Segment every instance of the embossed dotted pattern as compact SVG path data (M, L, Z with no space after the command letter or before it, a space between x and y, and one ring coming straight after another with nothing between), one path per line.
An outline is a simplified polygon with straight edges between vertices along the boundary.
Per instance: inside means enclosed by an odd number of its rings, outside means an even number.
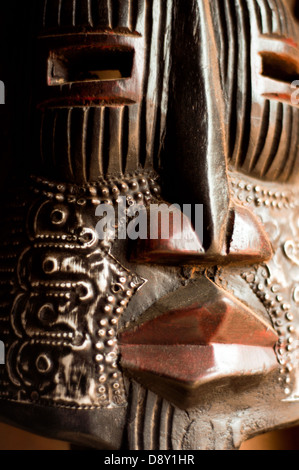
M298 400L298 380L296 376L296 370L298 366L298 324L297 320L299 301L298 293L299 289L299 244L298 240L299 234L298 193L294 187L289 185L277 185L275 189L269 183L235 175L231 179L231 189L232 195L236 202L245 206L253 206L272 242L273 252L273 257L268 263L243 270L241 276L245 281L264 307L273 326L279 337L275 350L280 369L279 381L282 387L282 392L288 400Z
M7 207L4 226L1 236L0 271L0 330L6 346L6 368L1 368L0 383L0 398L25 402L45 403L57 406L88 409L102 407L121 406L125 401L125 391L121 372L118 366L117 328L119 319L134 294L145 281L121 265L111 254L112 240L99 240L95 230L96 223L95 208L102 203L115 204L120 196L125 196L128 207L133 204L141 203L145 204L157 198L159 187L154 176L134 174L121 179L114 178L81 187L55 183L37 178L32 179L30 189L26 190Z

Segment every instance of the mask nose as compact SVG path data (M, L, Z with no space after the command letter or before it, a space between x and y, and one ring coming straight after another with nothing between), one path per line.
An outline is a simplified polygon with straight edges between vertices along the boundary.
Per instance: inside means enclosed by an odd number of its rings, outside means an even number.
M203 240L199 240L191 221L185 223L183 232L189 232L180 238L177 232L182 229L172 222L172 234L166 239L161 238L152 240L149 233L147 240L139 240L133 254L134 261L162 263L178 262L195 264L261 262L270 258L272 254L271 244L259 221L250 210L234 204L231 199L227 169L228 155L227 123L216 41L210 2L202 0L192 0L192 12L186 15L186 9L179 0L176 4L178 23L174 29L172 75L170 90L168 129L166 137L164 154L162 158L163 178L165 185L163 195L166 200L181 205L186 204L190 205L203 204Z

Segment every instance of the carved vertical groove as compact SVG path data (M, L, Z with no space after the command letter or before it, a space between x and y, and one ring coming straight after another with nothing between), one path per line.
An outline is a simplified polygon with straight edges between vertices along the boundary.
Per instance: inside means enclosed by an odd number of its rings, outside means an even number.
M225 8L225 2L222 0L216 0L215 5L215 13L219 27L215 32L219 37L218 41L220 50L220 66L221 70L222 82L223 89L225 89L226 79L227 81L228 65L228 51L229 51L227 27Z
M289 180L292 175L293 162L297 154L296 150L298 142L298 111L285 104L274 102L265 101L265 103L260 130L260 134L256 148L255 154L250 167L252 174L258 177L285 182ZM270 115L276 113L275 125L270 128L269 125L270 119Z
M52 142L51 149L51 165L55 170L56 164L56 155L55 150L56 144L55 146L56 141L56 137L57 121L58 116L56 112L54 115L53 129L52 138L51 144Z
M270 101L265 99L264 106L262 117L260 125L259 136L258 138L256 147L253 158L251 162L248 162L249 170L249 171L253 171L257 165L260 157L263 151L265 145L266 139L268 133L270 121Z
M77 0L76 7L76 25L81 26L85 26L90 25L89 8L89 0L81 0L78 2Z
M143 450L143 441L142 437L143 433L143 417L145 413L145 407L144 409L145 399L145 389L135 382L132 382L130 388L130 392L131 399L129 420L128 429L127 428L128 433L129 447L132 450Z
M265 174L267 178L275 180L280 178L285 166L288 162L290 156L290 152L291 140L293 128L293 111L291 107L285 104L281 104L281 123L277 122L276 125L277 129L281 128L280 140L277 144L275 155L274 154L275 146L275 142L273 142L273 148L271 149L272 155L270 154L269 161L266 167Z
M109 125L110 131L109 154L109 159L108 174L122 174L122 142L123 124L124 106L120 107L110 107L110 118Z
M40 154L41 158L41 165L44 165L45 163L45 159L43 149L43 131L44 127L45 113L43 112L40 117L40 122L38 122L39 128L39 148L38 150Z
M259 0L262 1L265 14L264 16L265 32L269 33L270 35L273 31L273 22L272 15L273 13L268 1L269 0Z
M293 108L293 122L294 122L292 135L290 148L289 159L289 164L285 165L285 172L282 176L282 182L288 182L292 180L293 176L297 176L296 170L294 171L298 164L299 154L299 110ZM290 158L293 160L290 162Z
M41 6L41 25L43 29L52 28L57 28L61 26L74 26L72 27L87 26L100 28L121 29L126 29L130 31L137 31L138 16L142 14L144 8L149 8L145 0L51 0L51 2L44 0ZM152 0L148 3L151 4Z
M298 144L298 110L285 105L288 111L288 121L285 126L287 136L285 139L285 153L283 159L282 157L280 168L276 178L283 182L287 182L290 176L292 175L294 162L296 161Z
M138 0L131 0L131 19L130 19L132 31L136 31L138 14L139 8L138 4Z
M255 2L258 8L260 13L261 23L261 33L266 34L271 34L272 32L272 12L270 8L267 0L255 0Z
M157 70L158 72L156 80L156 119L152 134L154 138L153 140L152 155L152 165L158 168L159 164L158 162L160 157L161 147L163 144L163 129L165 125L162 115L166 113L166 104L164 108L163 97L164 82L167 82L168 71L167 70L168 65L167 62L167 45L164 41L165 34L167 30L168 11L162 7L160 15L160 23L158 33L157 49L159 52L157 59ZM160 64L163 64L162 70L160 72ZM159 79L160 75L164 80Z
M284 30L283 35L284 33L287 37L288 36L293 33L292 32L290 26L290 22L288 21L288 17L284 3L284 1L282 0L280 2L280 16L282 20L282 24L284 25Z
M127 433L129 448L133 450L138 450L137 445L138 436L137 432L136 421L136 411L138 407L138 385L134 382L130 382L129 392L129 396L131 397L130 407L128 417Z
M273 162L274 162L281 140L283 128L282 126L283 114L283 110L284 108L282 103L278 103L277 108L276 118L273 138L272 140L272 144L270 150L269 155L266 161L262 174L263 177L267 174L271 167Z
M47 26L46 25L46 20L47 10L47 6L48 0L44 0L43 11L43 17L42 21L43 23L43 27Z
M130 0L115 0L114 4L113 13L113 27L117 27L130 29L131 4Z
M88 2L87 9L88 7L88 24L91 26L93 26L93 20L92 16L91 1L93 0L87 0Z
M61 17L62 1L64 0L59 0L58 9L58 16L57 21L59 27L61 23Z
M54 114L50 111L47 112L46 111L42 120L41 135L42 160L44 163L45 161L45 167L48 168L49 164L49 142L51 142L51 137L50 135L52 126L51 123L51 119L53 115Z
M129 108L130 107L126 106L123 108L122 119L121 141L121 169L122 173L125 173L127 165L128 153L128 144L129 122Z
M96 179L103 174L103 160L102 156L103 148L103 133L104 107L92 107L89 112L89 119L86 140L87 176L89 181Z
M110 108L104 108L104 113L102 127L103 125L103 143L102 162L104 174L108 174L109 162L109 153L110 133L109 129L110 117Z
M173 450L172 440L173 430L174 407L167 401L163 400L161 405L160 422L159 445L158 449L165 450Z
M68 116L69 114L68 109L65 108L59 112L56 112L55 138L53 143L54 147L53 153L56 157L56 164L53 171L57 172L64 168L67 168L68 173L69 171L68 154L69 150L68 133Z
M127 172L134 171L139 165L140 141L140 135L139 137L140 129L140 123L141 119L140 112L140 108L139 104L134 104L136 105L128 106L128 124L129 128L128 133L128 146L126 163L126 167L125 171Z
M273 102L269 102L269 125L267 129L267 133L264 136L264 145L262 150L259 156L256 160L255 166L252 169L252 174L258 177L260 177L265 173L265 169L269 160L270 153L272 148L273 153L273 144L275 137L280 128L279 124L277 122L281 117L281 108L279 105L280 103L271 101ZM275 125L270 125L270 116L276 116ZM266 124L264 128L266 131Z
M148 84L149 82L150 66L150 56L149 52L151 43L152 29L152 9L148 6L145 12L145 34L146 50L147 52L145 61L144 82L144 89L147 95ZM146 160L147 134L146 122L147 108L146 97L144 96L141 104L140 123L140 163L144 168Z
M272 11L272 32L277 34L281 34L282 32L282 28L281 19L280 17L278 5L276 0L269 0L269 4Z
M163 72L163 80L161 84L160 113L160 135L159 148L157 152L157 161L155 161L156 166L161 168L160 155L164 142L165 135L166 129L167 111L168 105L169 85L169 81L171 66L171 47L170 47L172 35L172 27L173 5L173 0L168 0L167 4L167 8L165 16L165 22L163 46L162 62L164 67Z
M113 7L112 0L107 0L108 16L108 24L111 29L113 26Z
M144 166L150 168L153 166L153 159L154 137L156 126L157 113L156 113L158 94L157 86L158 87L157 75L159 74L159 64L160 50L159 46L161 19L161 0L153 0L151 14L152 24L149 51L149 58L148 63L150 66L148 70L149 76L147 83L146 96L147 94L146 102L147 100L146 113L146 157ZM155 18L159 18L159 21L156 21Z
M86 183L85 161L86 163L85 148L85 141L86 129L87 113L86 109L82 108L73 108L72 114L71 127L71 156L75 179L81 183Z
M146 390L140 385L132 381L130 388L130 395L131 399L128 423L128 432L129 448L133 450L173 450L172 440L173 430L174 408L170 403L148 390Z
M237 107L241 110L239 119L238 120L241 124L237 128L236 139L232 156L232 162L237 166L242 166L245 160L249 144L250 134L250 122L252 98L251 81L251 35L250 28L249 13L246 2L242 0L240 0L241 9L235 11L237 23L241 26L239 28L242 32L239 43L238 58L238 69L244 71L241 74L241 82L239 85L243 92L237 96ZM234 119L230 125L234 125Z
M257 0L253 0L253 4L255 11L256 19L258 28L260 33L264 32L263 31L263 26L262 15L261 8Z
M72 179L74 178L74 174L72 161L71 154L71 128L72 112L73 108L69 108L68 110L67 121L67 162L68 160L67 171L68 173L70 178Z
M153 394L151 391L147 391L147 397L146 399L145 410L143 428L142 432L143 436L143 450L151 450L155 448L155 438L157 430L156 429L158 425L158 433L159 431L159 423L156 418L156 413L158 405L159 400L157 395Z
M87 181L87 164L86 166L87 160L86 150L87 138L88 120L88 116L91 108L84 108L83 113L83 123L82 144L82 153L81 151L82 159L82 176L80 175L82 178L84 183L88 182Z
M229 51L228 56L228 64L227 87L227 100L229 108L229 125L228 140L229 138L228 146L230 155L233 155L235 144L237 124L237 110L235 104L237 97L237 78L235 72L238 62L238 48L239 50L236 25L236 16L233 2L225 1L225 11L227 19L228 31L228 37L230 37L230 45L226 44Z
M285 36L289 36L290 34L294 34L293 24L289 20L286 12L286 8L283 1L279 0L254 0L254 6L257 18L257 21L259 29L262 34L271 34L273 33Z
M149 5L146 12L146 34L147 54L144 87L145 93L145 97L142 104L140 133L141 148L140 157L140 161L143 167L147 168L153 166L154 162L154 157L159 158L160 144L165 125L165 118L160 113L166 113L166 95L165 91L168 85L169 63L169 57L165 40L166 32L170 33L170 27L171 19L169 10L162 8L162 4L161 0L153 0ZM172 2L166 7L170 10ZM159 18L159 21L153 21L153 18ZM165 78L162 81L161 77Z

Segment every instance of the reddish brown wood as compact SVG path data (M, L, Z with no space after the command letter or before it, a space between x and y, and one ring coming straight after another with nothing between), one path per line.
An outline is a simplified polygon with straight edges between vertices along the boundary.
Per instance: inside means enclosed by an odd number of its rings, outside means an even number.
M227 230L225 241L221 251L216 253L209 249L205 251L199 238L192 225L191 220L177 209L172 212L173 208L165 205L161 205L151 209L148 219L148 233L146 239L139 239L132 249L131 260L138 263L171 264L185 264L206 266L218 263L222 265L233 264L256 264L271 259L273 253L270 241L265 231L253 213L244 207L236 205L230 212L230 223ZM163 239L165 227L169 237ZM152 238L152 233L157 234L157 239Z
M269 325L247 307L208 279L204 278L193 282L188 286L180 289L162 299L146 312L144 318L140 318L137 326L133 326L127 331L120 333L120 345L126 344L169 345L188 345L195 344L200 345L212 343L229 344L236 344L252 346L273 347L278 339L275 332ZM176 307L180 298L180 307ZM184 367L183 360L180 367Z

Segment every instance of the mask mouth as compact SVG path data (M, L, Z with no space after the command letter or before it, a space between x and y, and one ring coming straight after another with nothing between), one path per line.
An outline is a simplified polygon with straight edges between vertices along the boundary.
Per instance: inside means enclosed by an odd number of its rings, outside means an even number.
M203 276L190 284L162 298L145 313L134 327L119 333L119 341L122 367L135 379L154 391L160 388L158 393L180 407L195 406L199 395L198 390L202 385L236 376L247 377L265 375L277 367L277 360L273 349L279 338L267 322L258 316L247 306Z

